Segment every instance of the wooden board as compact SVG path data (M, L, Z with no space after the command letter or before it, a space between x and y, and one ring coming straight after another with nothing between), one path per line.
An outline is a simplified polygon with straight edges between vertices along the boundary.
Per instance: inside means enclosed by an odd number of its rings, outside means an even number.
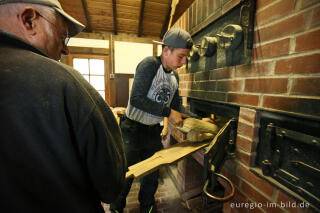
M165 165L170 164L196 151L208 145L210 142L197 143L191 142L182 142L184 143L179 143L165 149L161 150L157 152L151 157L145 160L133 165L128 168L129 170L126 174L126 178L136 178L147 175L148 174L154 171L160 167L161 166Z
M196 151L202 148L206 148L206 152L212 148L216 143L219 140L225 135L225 130L230 126L231 120L229 120L219 131L216 136L211 141L203 142L196 143L198 142L188 142L178 143L155 153L154 155L147 159L131 166L128 169L130 170L126 174L126 178L136 178L144 176L156 170L161 166L173 163L176 161L181 159L186 156L191 154Z

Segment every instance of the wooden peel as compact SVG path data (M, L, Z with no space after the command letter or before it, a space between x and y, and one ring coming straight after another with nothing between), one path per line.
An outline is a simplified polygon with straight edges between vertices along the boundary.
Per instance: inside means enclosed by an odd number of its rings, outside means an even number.
M128 169L130 170L126 174L126 178L136 178L144 176L156 170L161 166L173 163L178 160L202 148L212 144L216 142L215 138L216 138L222 133L219 131L219 127L211 123L192 118L186 118L184 122L182 129L185 132L197 131L199 133L208 134L204 132L209 132L212 136L217 135L211 142L205 141L207 142L200 142L196 143L192 142L188 142L178 143L157 152L154 155L147 159L131 166Z
M208 145L210 143L208 142L198 143L188 142L184 142L182 143L178 143L167 148L159 151L149 158L145 160L133 165L128 168L129 170L126 174L126 178L136 178L147 175L148 174L154 171L159 167L168 164L170 164L196 151Z

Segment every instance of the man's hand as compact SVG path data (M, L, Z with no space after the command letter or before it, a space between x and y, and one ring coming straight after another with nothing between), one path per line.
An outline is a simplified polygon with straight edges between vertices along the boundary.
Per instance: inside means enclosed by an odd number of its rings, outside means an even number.
M168 129L167 128L163 128L163 129L160 135L161 135L162 140L166 140L167 135L168 133Z
M169 116L169 120L173 125L181 127L183 124L183 119L181 118L185 118L189 117L188 115L181 113L175 110L171 109L170 115Z
M166 140L166 137L168 133L168 117L164 117L163 124L163 128L161 134L160 134L162 138L162 140Z

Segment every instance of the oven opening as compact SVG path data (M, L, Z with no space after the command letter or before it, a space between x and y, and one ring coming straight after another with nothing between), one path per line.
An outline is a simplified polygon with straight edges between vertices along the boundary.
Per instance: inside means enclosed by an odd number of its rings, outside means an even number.
M208 149L203 149L196 152L184 159L168 167L168 171L180 194L183 201L190 210L200 210L200 212L204 212L221 211L224 202L212 199L208 196L205 195L204 191L217 198L227 199L230 192L225 191L231 189L230 185L220 177L213 177L211 170L212 170L212 165L216 166L214 172L219 173L223 165L225 160L229 157L228 153L234 153L235 143L237 128L237 121L239 112L239 108L235 106L231 106L223 104L192 99L190 99L189 102L191 111L202 117L210 117L215 120L222 133L219 137L216 136L218 142L217 143L212 151L206 152ZM186 136L174 131L171 137L171 143L177 143L182 142L186 140ZM207 210L202 209L204 205ZM226 147L231 147L227 151ZM229 142L233 145L228 146ZM221 181L223 185L220 184Z

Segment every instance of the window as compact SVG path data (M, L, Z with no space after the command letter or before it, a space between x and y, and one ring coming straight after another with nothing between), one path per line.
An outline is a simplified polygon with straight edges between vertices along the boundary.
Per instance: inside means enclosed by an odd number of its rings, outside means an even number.
M89 83L99 92L101 96L105 99L106 90L105 87L105 63L103 59L85 58L73 58L73 65L74 69L78 70Z

